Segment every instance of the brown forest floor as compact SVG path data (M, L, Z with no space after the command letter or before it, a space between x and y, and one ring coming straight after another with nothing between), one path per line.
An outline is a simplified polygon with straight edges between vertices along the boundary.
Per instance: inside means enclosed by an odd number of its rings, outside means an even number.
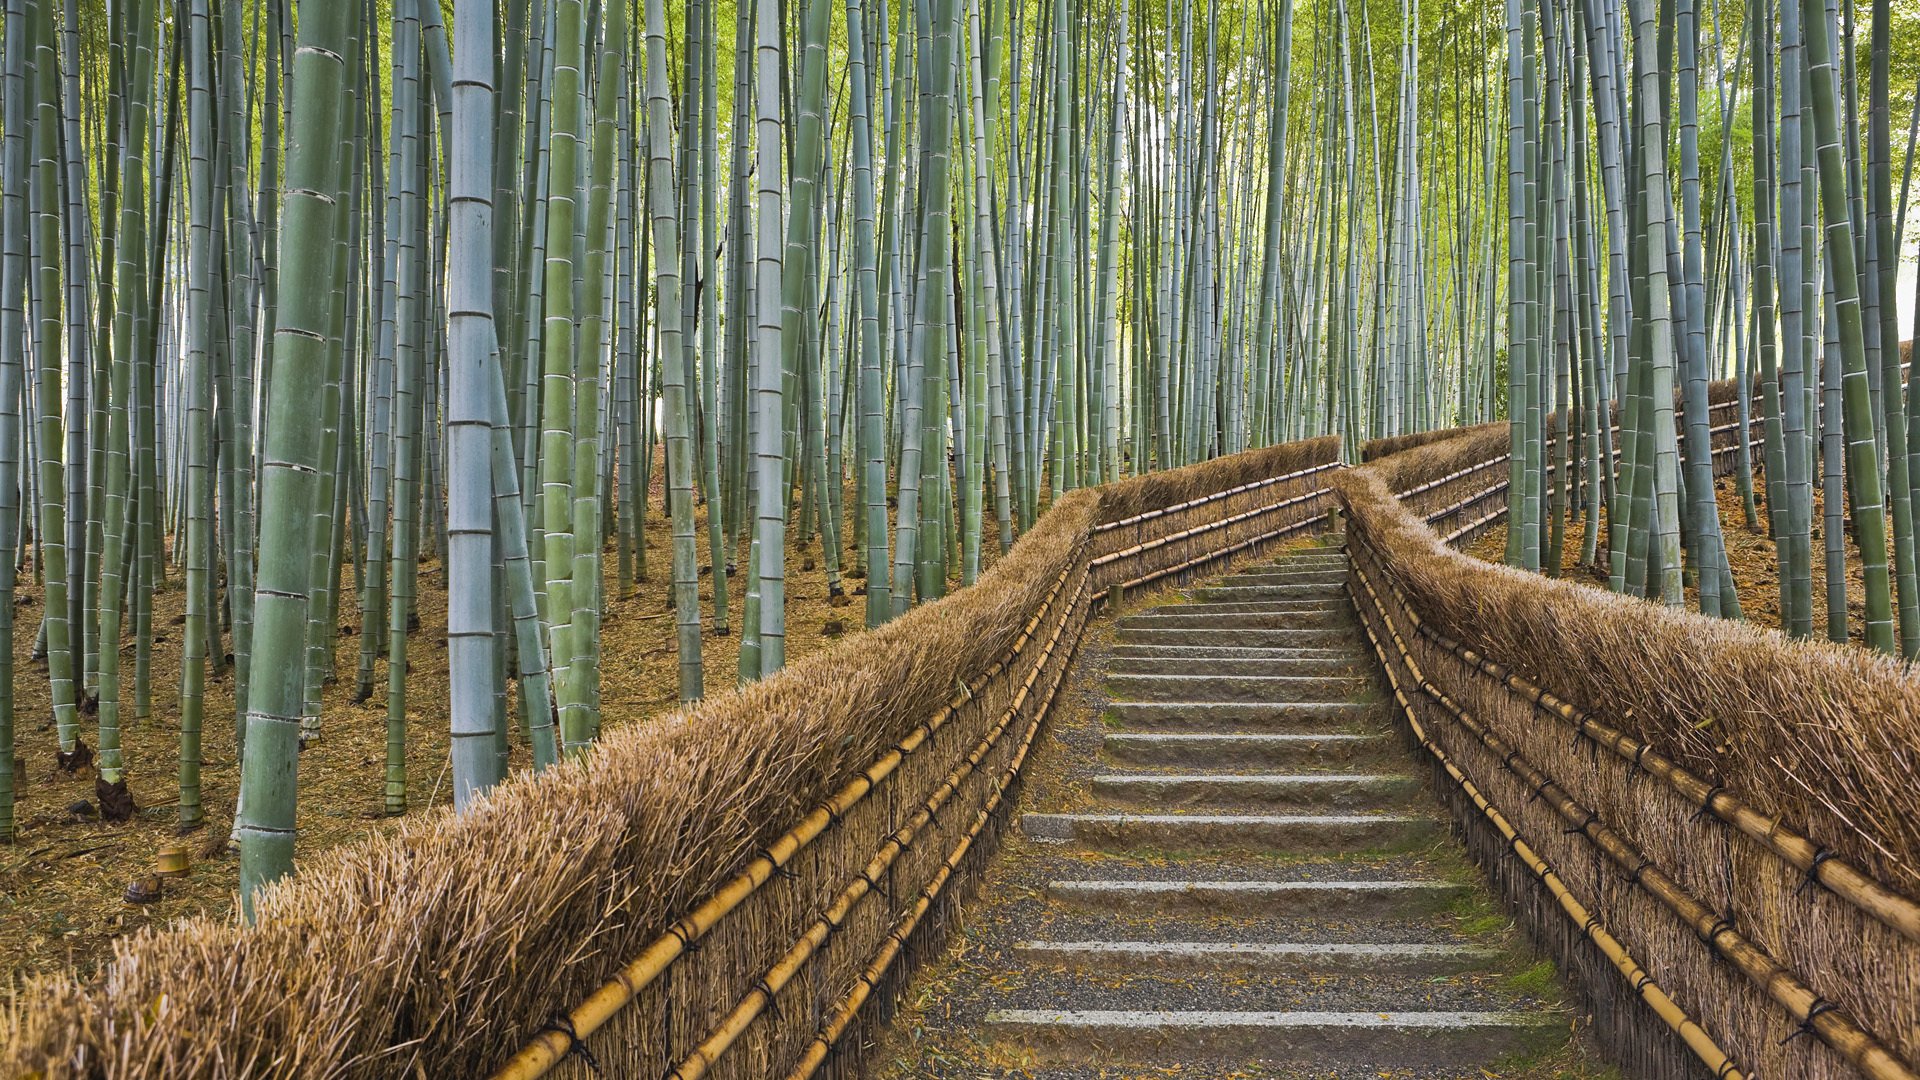
M1781 629L1778 565L1774 545L1765 528L1766 514L1763 493L1758 507L1760 526L1747 526L1741 495L1732 475L1717 479L1716 491L1729 561L1738 589L1744 619L1756 625L1773 629ZM1580 565L1582 531L1577 523L1568 527L1564 541L1561 576L1570 581L1602 589L1608 587L1603 535L1600 567ZM1864 583L1857 549L1852 542L1849 518L1846 552L1849 638L1857 643L1864 635ZM1825 569L1822 541L1824 532L1823 503L1816 490L1813 517L1813 550L1812 571L1816 634L1825 635ZM1503 562L1508 529L1503 522L1466 546L1466 552L1494 563ZM1687 591L1689 607L1698 611L1697 590L1690 580ZM1606 517L1604 509L1601 515L1603 529Z
M151 717L122 721L129 787L140 810L121 825L70 814L68 806L93 797L92 769L71 776L58 767L44 663L31 659L39 587L22 583L16 637L16 744L25 769L17 775L19 837L11 847L0 845L0 989L19 977L68 965L90 970L109 958L116 936L192 914L227 915L234 907L238 863L225 849L237 787L231 669L209 682L204 723L202 797L209 823L183 841L177 834L180 631L185 596L176 573L154 600ZM357 605L347 596L336 641L337 680L324 687L322 738L301 755L298 856L301 861L327 849L392 827L383 809L387 664L377 662L371 700L353 704L359 649ZM656 467L645 531L649 578L626 597L616 596L614 547L604 553L608 607L602 639L602 710L607 726L644 722L672 711L678 698L677 657L669 588L671 534ZM409 642L408 803L414 811L449 803L446 596L438 562L424 561L419 575L419 628ZM831 606L818 545L793 544L788 555L787 656L793 660L864 624L864 581L847 576L848 606ZM729 579L731 635L713 634L711 576L706 564L705 506L699 507L703 659L710 696L735 686L744 571ZM151 873L158 848L181 842L189 848L193 865L184 877L165 879L160 900L140 905L123 899L130 883ZM133 652L130 635L122 659L130 701ZM512 767L529 766L528 748L516 737ZM82 735L89 747L97 742L83 715ZM852 544L843 545L851 568Z

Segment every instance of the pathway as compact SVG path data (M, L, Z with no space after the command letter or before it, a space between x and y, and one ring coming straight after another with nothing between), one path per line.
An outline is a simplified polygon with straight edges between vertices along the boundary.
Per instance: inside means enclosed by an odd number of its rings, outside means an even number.
M1346 557L1333 547L1313 546L1094 629L1076 666L1091 707L1062 709L1032 778L1017 829L982 882L947 957L917 979L873 1062L878 1077L1040 1077L1513 1076L1551 1074L1580 1054L1551 967L1528 956L1455 841L1398 736L1372 654L1345 595Z

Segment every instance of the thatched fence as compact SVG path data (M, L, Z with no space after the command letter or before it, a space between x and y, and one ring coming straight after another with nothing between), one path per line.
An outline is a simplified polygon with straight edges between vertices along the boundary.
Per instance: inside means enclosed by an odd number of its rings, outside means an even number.
M463 815L429 813L386 836L331 851L260 897L254 926L201 918L125 937L100 975L39 978L20 989L0 1015L0 1075L50 1077L346 1077L534 1075L797 1077L851 1073L864 1029L883 1016L914 961L938 947L949 916L992 846L1085 621L1112 589L1145 587L1212 573L1327 523L1338 441L1325 437L1067 494L976 585L798 662L776 676L646 725L613 730L589 753L537 776L517 776Z
M1510 428L1504 420L1473 427L1374 440L1363 446L1363 459L1378 471L1391 491L1453 544L1469 540L1504 519L1507 507ZM1741 426L1738 413L1737 386L1730 380L1709 384L1709 416L1714 476L1725 476L1737 466ZM1762 425L1751 417L1746 430L1750 451L1759 459ZM1558 481L1559 461L1546 465L1546 485ZM1615 459L1620 455L1616 404L1612 446ZM1550 444L1558 429L1554 418L1549 416L1546 436ZM1572 478L1576 489L1587 482L1584 475Z
M1504 436L1472 430L1339 476L1356 607L1390 677L1406 731L1491 881L1586 1000L1609 1055L1634 1077L1744 1076L1913 1078L1920 1055L1920 766L1920 680L1902 663L1853 647L1789 640L1777 633L1687 613L1471 559L1446 545L1505 509Z

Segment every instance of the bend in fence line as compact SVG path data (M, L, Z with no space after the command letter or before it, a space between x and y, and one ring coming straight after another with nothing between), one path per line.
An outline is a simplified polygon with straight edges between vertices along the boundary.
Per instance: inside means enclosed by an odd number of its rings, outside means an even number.
M1138 525L1172 514L1201 507L1222 500L1289 481L1307 478L1343 466L1337 461L1329 461L1285 474L1250 482L1225 490L1165 507L1141 512L1121 519L1097 525L1092 529L1096 536L1124 527Z
M991 775L986 806L915 905L880 945L871 963L841 998L835 1020L819 1030L794 1071L797 1077L817 1068L886 974L922 916L929 909L1014 782L1063 678L1055 655L1064 639L1070 656L1087 613L1107 602L1112 592L1229 557L1327 520L1326 512L1288 523L1110 586L1104 583L1124 566L1153 562L1150 555L1285 511L1307 508L1330 494L1324 485L1093 559L1088 557L1096 538L1123 524L1138 527L1291 482L1308 482L1339 467L1337 440L1309 440L1292 445L1298 452L1326 454L1329 460L1085 529L1050 588L1006 653L838 796L831 805L817 808L796 832L781 839L777 864L764 855L698 910L699 926L678 924L584 1002L532 1040L496 1076L498 1080L518 1080L543 1074L597 1031L706 933L890 775L905 755L929 739L981 687L1012 672L1021 654L1049 620L1053 631L999 720L921 804L913 820L884 836L864 867L850 869L844 885L824 912L811 920L668 1074L678 1080L694 1080L708 1072L758 1019L773 1013L775 999L822 950L853 909L875 889L874 874L884 872L998 746L1026 710L1043 675L1049 678L1011 767ZM1148 498L1169 475L1143 476ZM1225 458L1201 465L1218 468Z

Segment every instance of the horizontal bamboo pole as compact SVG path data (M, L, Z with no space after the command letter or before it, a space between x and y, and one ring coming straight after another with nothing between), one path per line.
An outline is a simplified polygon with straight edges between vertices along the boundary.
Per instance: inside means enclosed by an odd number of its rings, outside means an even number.
M1794 1019L1874 1080L1920 1080L1920 1076L1847 1014L1692 895L1661 868L1539 770L1518 751L1480 724L1425 676L1374 591L1368 575L1356 562L1355 570L1408 669L1423 691L1451 715L1574 827L1567 832L1580 834L1622 869L1631 880L1689 926L1713 954L1735 967ZM1418 634L1421 623L1404 595L1389 579L1386 584ZM1540 697L1521 694L1538 704ZM1365 560L1374 563L1370 547Z
M1425 625L1409 608L1409 618L1418 633L1533 703L1536 709L1593 740L1633 766L1662 780L1685 800L1732 827L1855 908L1910 940L1920 941L1920 904L1894 891L1805 836L1748 806L1744 801L1652 750L1651 746L1611 726L1454 639Z
M1090 565L1095 570L1125 558L1134 557L1179 541L1190 539L1314 500L1328 495L1328 489L1321 487L1286 499L1173 533L1095 558Z
M1456 513L1496 493L1506 491L1511 481L1504 478L1442 509L1426 514L1423 519L1431 526L1441 519ZM1402 500L1466 476L1475 471L1509 461L1511 455L1501 455L1486 462L1455 473L1397 495ZM1714 448L1713 457L1720 458L1738 451L1738 443L1732 445ZM1488 518L1478 519L1471 528L1486 524L1506 512L1504 508ZM1551 478L1557 471L1558 463L1548 464L1545 471ZM1462 530L1444 538L1450 543L1467 530ZM1763 441L1757 438L1750 441L1750 449L1760 447ZM1574 487L1571 482L1563 490L1570 495ZM1615 449L1613 456L1617 459L1622 451Z
M1020 711L1020 704L1034 677L1048 662L1074 609L1068 608L1035 662L1033 671L1015 701L992 728L906 823L889 835L867 865L853 877L829 907L770 968L713 1032L668 1074L669 1080L698 1080L718 1061L849 917L857 904L873 891L876 881L913 842L914 837L932 820L999 743Z
M1093 532L1096 536L1119 528L1141 524L1171 514L1200 507L1241 494L1293 480L1301 479L1340 467L1341 462L1331 461L1282 475L1247 483L1202 497L1139 513L1126 518L1095 526Z
M537 1034L493 1076L493 1080L531 1080L544 1075L578 1044L598 1030L719 922L774 876L776 872L895 771L902 760L943 727L979 687L1000 674L1025 647L1045 613L1084 554L1086 543L1082 540L1067 568L1062 570L1039 610L1031 617L1007 655L953 697L938 713L916 727L885 755L772 844L743 871L657 939L578 1006L567 1012L567 1031L551 1026Z
M1744 1076L1723 1048L1679 1006L1609 930L1570 890L1539 854L1519 834L1513 825L1430 737L1419 720L1371 623L1362 619L1363 626L1389 678L1395 699L1404 713L1416 741L1434 757L1448 775L1507 842L1514 854L1555 900L1563 912L1614 966L1626 983L1664 1025L1673 1031L1717 1079L1744 1080ZM1418 673L1376 592L1356 559L1354 567L1374 609L1387 628L1412 672Z
M1119 594L1137 589L1160 579L1216 561L1221 558L1233 555L1328 519L1331 514L1324 512L1224 548L1213 550L1185 561L1109 587L1102 595L1103 599L1117 590Z
M814 1076L897 958L906 940L910 937L986 824L991 821L1008 789L1016 782L1064 678L1053 679L1003 777L996 785L970 827L913 905L900 919L846 994L834 1005L830 1015L788 1076L788 1080L809 1080ZM1013 708L1017 711L1033 687L1041 667L1037 666L1016 697ZM1084 584L1056 631L1056 638L1086 595Z

